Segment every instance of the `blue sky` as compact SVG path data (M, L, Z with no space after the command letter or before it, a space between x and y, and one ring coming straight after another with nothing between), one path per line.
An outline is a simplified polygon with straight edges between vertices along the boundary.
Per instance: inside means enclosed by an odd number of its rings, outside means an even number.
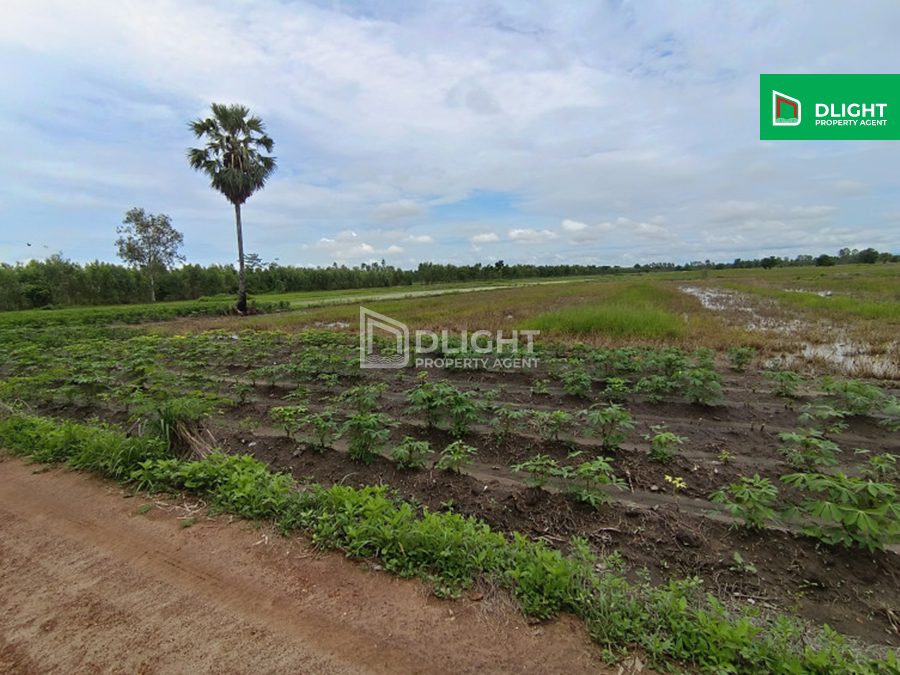
M243 103L266 121L280 167L269 185L244 205L245 247L267 261L303 265L356 264L380 259L408 268L422 261L626 264L830 252L849 246L900 252L900 197L896 142L759 141L759 73L891 73L900 67L900 4L893 1L833 2L693 2L429 0L200 2L196 0L6 0L0 30L0 143L0 262L17 262L58 252L76 261L115 260L115 229L132 206L168 215L185 237L185 253L192 263L233 262L236 254L232 208L186 163L185 150L194 142L186 123L207 113L210 102Z

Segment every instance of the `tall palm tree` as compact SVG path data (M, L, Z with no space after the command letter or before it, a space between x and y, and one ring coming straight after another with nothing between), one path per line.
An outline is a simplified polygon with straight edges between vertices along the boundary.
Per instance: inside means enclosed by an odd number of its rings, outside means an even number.
M273 140L265 134L265 126L260 117L249 115L249 109L241 104L227 105L212 103L212 117L188 123L197 138L205 137L207 142L204 148L188 148L188 156L191 167L207 174L211 180L211 187L222 193L235 208L239 265L238 312L245 313L247 308L241 213L241 207L252 194L263 187L266 181L276 168L275 158L262 152L271 153L274 145Z

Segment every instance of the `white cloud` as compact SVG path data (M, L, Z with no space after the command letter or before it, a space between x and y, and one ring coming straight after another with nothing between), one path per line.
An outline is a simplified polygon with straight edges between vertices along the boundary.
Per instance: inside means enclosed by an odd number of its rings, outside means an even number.
M711 220L718 222L724 222L750 219L762 216L767 212L767 208L762 204L751 201L730 200L725 202L711 204Z
M434 239L429 235L409 235L404 237L402 241L414 244L430 244L434 243Z
M859 181L847 179L843 179L835 182L833 185L834 192L840 196L849 197L853 197L860 196L868 192L868 187L863 183Z
M400 222L423 217L427 214L427 209L420 204L408 199L404 199L393 202L378 205L371 211L371 218L377 222L388 223Z
M584 230L590 227L586 224L578 221L567 219L562 221L561 227L565 231L572 232L576 232Z
M541 244L557 238L557 234L549 230L523 229L511 229L508 235L510 240L522 244Z
M817 205L819 206L797 207L791 208L789 212L792 217L802 219L816 219L827 218L837 213L837 207L826 205Z
M561 226L564 235L567 236L570 243L584 243L596 241L605 238L616 229L614 223L606 222L590 225L578 221L564 220Z
M474 244L480 244L498 242L500 238L497 234L492 232L488 232L475 235L469 238L469 241Z

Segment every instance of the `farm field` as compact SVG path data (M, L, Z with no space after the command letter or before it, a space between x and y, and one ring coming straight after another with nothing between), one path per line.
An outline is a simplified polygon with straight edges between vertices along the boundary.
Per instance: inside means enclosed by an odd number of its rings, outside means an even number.
M509 370L493 362L518 356L494 349L479 367L364 370L359 367L359 296L342 298L346 303L252 316L161 316L162 321L127 326L116 314L90 321L15 321L14 313L0 317L5 356L0 369L0 443L12 451L132 480L144 488L198 490L222 485L186 463L203 458L214 466L248 453L306 493L338 486L363 490L383 484L392 499L411 506L406 515L451 514L477 519L510 542L527 541L537 555L578 562L590 556L592 573L619 580L639 599L659 598L652 589L668 589L668 598L769 632L786 650L823 649L833 661L842 650L814 631L825 625L860 642L854 653L876 656L900 643L900 500L898 368L898 265L746 271L533 285L430 297L374 299L365 306L422 330L542 331L524 366ZM712 656L677 646L677 633L663 611L640 620L657 628L642 640L583 608L590 632L610 659L631 641L661 663L671 660L707 667ZM298 516L315 541L426 578L441 597L467 592L472 576L434 562L405 568L388 549L349 529L327 535ZM516 569L505 578L527 613L548 619L563 609L579 614L580 600L555 602ZM120 437L116 462L98 456L100 441L84 428ZM162 439L139 457L126 458L128 438ZM444 350L415 356L456 359L452 339ZM805 628L787 629L776 617L797 616ZM259 503L241 515L268 513L277 506ZM245 503L234 494L219 507ZM742 671L755 672L749 656Z

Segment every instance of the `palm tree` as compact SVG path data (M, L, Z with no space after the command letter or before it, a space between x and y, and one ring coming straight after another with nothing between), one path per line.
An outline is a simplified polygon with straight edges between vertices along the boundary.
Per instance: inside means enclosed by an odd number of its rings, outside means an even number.
M211 180L211 187L221 192L235 208L239 265L238 312L245 313L247 308L241 213L241 206L255 192L263 187L266 181L276 168L275 158L262 152L271 153L274 145L273 140L265 134L264 124L258 116L249 116L249 109L242 105L227 105L212 103L212 117L188 123L197 138L205 137L207 141L205 148L188 148L188 156L191 167L207 174Z

